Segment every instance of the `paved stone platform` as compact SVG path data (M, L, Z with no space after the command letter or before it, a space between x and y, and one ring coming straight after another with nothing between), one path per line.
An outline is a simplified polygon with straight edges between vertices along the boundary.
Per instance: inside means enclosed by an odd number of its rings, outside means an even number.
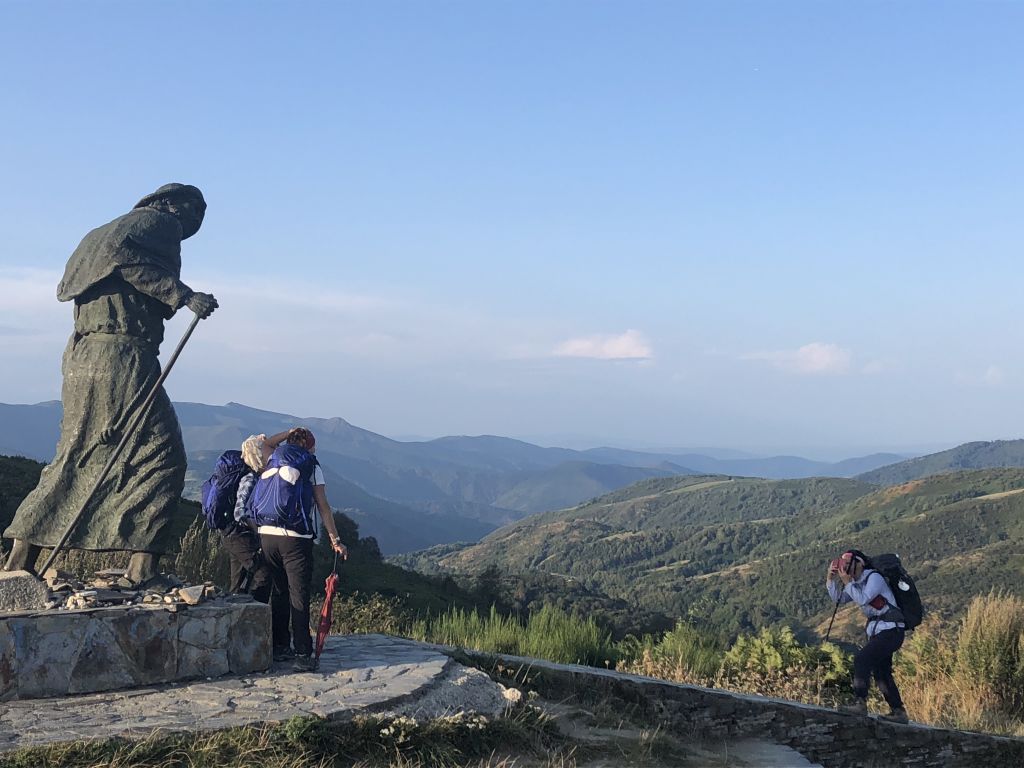
M290 664L275 664L269 672L252 676L214 679L200 682L66 697L0 703L0 750L78 739L145 736L155 731L191 731L280 722L294 716L313 716L343 720L360 713L385 713L427 718L472 711L492 714L502 711L506 703L504 689L479 670L461 666L437 649L411 641L378 635L328 637L319 671L308 673L292 673Z

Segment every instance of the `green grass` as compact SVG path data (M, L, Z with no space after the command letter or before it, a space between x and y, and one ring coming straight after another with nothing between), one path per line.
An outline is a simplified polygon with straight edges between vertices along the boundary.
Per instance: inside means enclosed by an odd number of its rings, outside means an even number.
M573 751L577 746L560 734L550 718L532 706L523 706L504 718L491 719L475 716L419 722L409 718L383 719L365 716L346 723L334 723L316 718L294 718L279 725L261 728L240 728L211 732L156 735L137 741L117 739L89 742L75 742L0 753L0 768L224 768L336 768L355 766L401 766L405 768L443 768L475 764L499 754L525 755L546 758Z
M625 671L651 676L705 683L715 678L721 667L724 648L715 636L688 623L680 621L672 629L660 636L652 635L625 638L618 645L620 667Z
M502 654L526 656L562 663L575 663L596 666L611 665L617 660L618 652L609 632L601 628L591 619L581 619L551 606L544 606L538 611L530 614L525 623L512 616L503 616L494 608L487 614L455 609L436 617L418 620L410 627L409 634L414 639Z

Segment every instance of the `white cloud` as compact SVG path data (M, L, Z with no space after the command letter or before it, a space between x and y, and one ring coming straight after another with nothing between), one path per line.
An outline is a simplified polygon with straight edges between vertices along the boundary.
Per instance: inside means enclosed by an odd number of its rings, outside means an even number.
M573 357L606 360L646 360L653 357L653 351L649 342L641 332L630 329L621 334L609 335L601 334L568 339L557 345L552 354L558 357Z
M777 350L751 353L741 357L747 360L760 360L768 362L780 369L792 373L804 375L833 375L847 373L851 368L852 356L851 351L834 343L813 342L802 346L795 350Z
M999 388L1004 386L1007 382L1007 376L1003 368L997 365L993 364L988 366L982 372L967 372L961 371L956 374L955 380L958 384L963 385L977 387Z

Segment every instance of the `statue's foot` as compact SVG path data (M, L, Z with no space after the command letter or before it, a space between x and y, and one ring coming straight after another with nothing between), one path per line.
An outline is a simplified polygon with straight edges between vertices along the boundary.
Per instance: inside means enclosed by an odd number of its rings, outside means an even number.
M158 561L159 557L157 554L148 552L134 552L131 557L125 576L129 581L136 585L143 586L148 581L159 575L158 568Z
M158 569L159 553L133 552L124 578L136 589L151 589L159 591L168 591L173 588L183 586L183 582L175 576L170 574L161 574Z
M39 555L41 551L41 547L30 543L24 540L15 539L13 545L12 550L4 566L5 571L25 570L31 573L37 575L35 568Z

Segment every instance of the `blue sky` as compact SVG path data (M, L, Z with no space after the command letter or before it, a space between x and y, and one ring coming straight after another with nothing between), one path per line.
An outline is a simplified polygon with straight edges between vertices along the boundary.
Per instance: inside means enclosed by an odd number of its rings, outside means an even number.
M4 184L0 189L0 347L9 373L0 382L0 402L30 402L59 396L59 356L70 327L70 309L53 301L53 285L83 233L127 210L141 196L171 179L199 185L210 203L204 228L184 246L183 280L218 296L223 306L199 331L168 384L171 397L215 403L233 401L304 415L337 415L386 435L507 434L552 441L797 450L820 455L1022 436L1021 201L1024 197L1023 3L626 2L180 3L0 2L0 147Z

